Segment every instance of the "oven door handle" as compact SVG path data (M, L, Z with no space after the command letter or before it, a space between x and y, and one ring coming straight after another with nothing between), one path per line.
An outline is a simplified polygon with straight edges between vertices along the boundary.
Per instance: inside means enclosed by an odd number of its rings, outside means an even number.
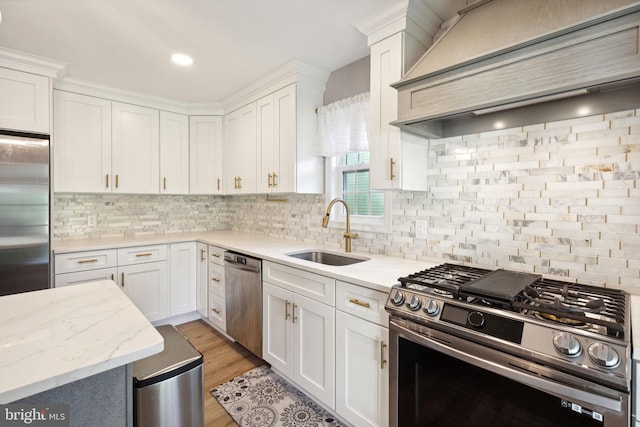
M589 404L598 406L619 412L622 412L622 403L621 399L612 398L580 390L561 383L535 376L530 373L525 372L505 366L497 362L478 357L448 346L440 342L431 339L408 329L390 319L390 327L413 339L413 340L434 350L495 373L555 396L562 395L569 400L579 400Z

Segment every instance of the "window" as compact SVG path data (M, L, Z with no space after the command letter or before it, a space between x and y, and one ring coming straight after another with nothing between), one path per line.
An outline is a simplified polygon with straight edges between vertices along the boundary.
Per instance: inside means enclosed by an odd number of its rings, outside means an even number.
M390 227L390 202L385 192L370 191L370 153L366 150L333 157L331 163L331 170L327 172L332 182L328 188L332 189L329 195L329 199L337 197L344 199L349 205L351 218L351 229L363 231L388 231ZM340 227L344 226L346 210L340 205L333 208L331 226Z

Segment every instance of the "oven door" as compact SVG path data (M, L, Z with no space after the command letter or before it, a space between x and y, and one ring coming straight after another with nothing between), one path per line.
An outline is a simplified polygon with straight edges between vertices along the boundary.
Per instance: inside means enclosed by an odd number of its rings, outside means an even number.
M607 427L627 427L630 421L629 395L522 359L488 347L439 331L393 317L390 320L390 426L408 427L428 425L442 427L450 426L557 427L590 426Z

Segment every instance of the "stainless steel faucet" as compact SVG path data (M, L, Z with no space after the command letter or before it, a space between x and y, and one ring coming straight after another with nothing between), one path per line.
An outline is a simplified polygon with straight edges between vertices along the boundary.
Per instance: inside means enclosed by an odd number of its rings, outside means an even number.
M322 227L326 228L328 224L330 216L330 212L332 208L335 203L339 202L343 204L346 210L346 230L343 236L345 239L345 252L351 252L351 239L358 239L358 233L350 233L350 212L349 207L346 201L340 198L336 198L331 200L327 208L325 215L322 220Z

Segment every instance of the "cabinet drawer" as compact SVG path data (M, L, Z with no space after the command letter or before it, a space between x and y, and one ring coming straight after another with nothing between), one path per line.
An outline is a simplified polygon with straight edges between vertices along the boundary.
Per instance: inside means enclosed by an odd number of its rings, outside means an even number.
M212 263L209 263L209 290L215 293L220 296L225 297L225 279L224 266Z
M167 258L167 245L153 245L151 246L144 246L125 248L118 249L118 265L120 266L138 264L150 262L166 260Z
M210 245L209 246L209 258L210 262L221 265L224 265L224 249Z
M208 313L208 318L211 322L213 324L226 333L226 303L224 298L210 291L208 304L209 308Z
M57 274L55 277L55 287L59 287L84 283L102 280L116 280L117 270L116 266L115 267L107 268L92 270L69 273L61 274Z
M100 269L117 266L117 252L115 249L112 250L91 251L59 254L55 255L55 273L58 274Z
M333 307L335 304L335 279L312 273L302 270L269 262L263 262L263 281L276 285Z
M341 281L337 281L336 286L336 308L340 310L383 326L388 327L388 315L384 308L387 298L387 294L379 291Z

